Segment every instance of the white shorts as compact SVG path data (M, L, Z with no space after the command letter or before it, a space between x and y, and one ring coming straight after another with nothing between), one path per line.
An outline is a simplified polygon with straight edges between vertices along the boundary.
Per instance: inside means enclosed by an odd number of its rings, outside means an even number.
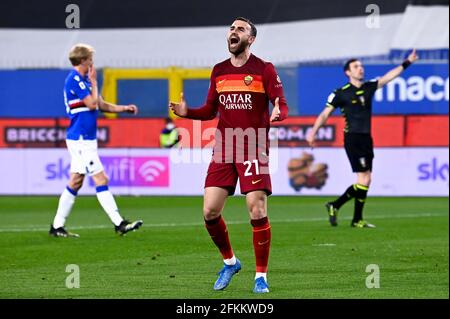
M98 155L98 149L97 140L85 140L82 139L78 140L66 140L66 144L71 156L71 162L70 173L78 173L84 175L86 174L90 176L95 175L99 173L104 170L103 166Z

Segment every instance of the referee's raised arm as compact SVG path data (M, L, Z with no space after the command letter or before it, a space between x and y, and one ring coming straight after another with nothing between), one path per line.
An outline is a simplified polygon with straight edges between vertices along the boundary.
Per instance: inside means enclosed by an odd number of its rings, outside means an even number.
M394 68L381 77L378 81L378 88L381 88L388 83L397 77L407 68L419 58L416 52L416 49L413 49L413 50L405 61L400 65Z

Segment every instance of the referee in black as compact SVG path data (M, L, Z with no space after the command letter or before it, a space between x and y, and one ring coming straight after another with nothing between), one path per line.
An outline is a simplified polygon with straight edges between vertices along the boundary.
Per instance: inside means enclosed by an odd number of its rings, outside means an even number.
M337 226L337 214L340 207L355 197L354 214L351 226L361 228L372 228L376 226L367 222L363 218L363 208L371 181L372 163L374 157L371 131L372 99L377 89L382 87L402 73L408 67L418 59L415 48L403 63L388 72L379 79L364 82L364 69L362 63L357 59L349 59L344 66L344 71L349 80L347 84L330 94L325 108L317 118L313 127L307 137L307 141L311 147L315 147L315 137L318 130L327 120L335 108L339 107L345 119L344 138L344 146L353 171L357 174L356 184L351 185L341 196L334 201L325 204L329 217L329 221L332 226Z

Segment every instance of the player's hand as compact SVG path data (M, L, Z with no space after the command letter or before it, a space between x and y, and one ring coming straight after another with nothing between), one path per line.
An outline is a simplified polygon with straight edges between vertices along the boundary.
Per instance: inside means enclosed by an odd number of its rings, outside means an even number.
M270 119L271 122L279 121L280 113L281 115L279 104L279 97L278 97L275 99L274 106Z
M131 113L135 115L138 113L138 107L136 105L132 104L128 105L125 105L124 110L124 112Z
M188 110L186 102L184 99L184 97L183 93L181 93L180 98L180 103L176 103L170 102L169 104L169 108L177 115L181 117L185 117L187 114L187 110Z
M307 135L306 140L307 142L311 148L315 147L315 132L314 134L311 130Z
M409 55L407 59L412 63L413 63L417 60L419 59L419 58L416 52L416 49L413 49L413 50L410 55Z
M97 73L95 68L94 65L90 65L92 66L89 68L88 76L91 83L97 83Z

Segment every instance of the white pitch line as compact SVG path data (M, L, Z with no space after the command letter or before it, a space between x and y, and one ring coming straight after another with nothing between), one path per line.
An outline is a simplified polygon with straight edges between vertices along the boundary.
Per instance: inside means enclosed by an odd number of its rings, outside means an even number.
M370 217L370 219L398 219L407 218L430 217L439 217L448 216L448 214L432 213L419 213L421 214L389 215L375 215ZM17 225L13 225L12 228L0 228L0 233L5 232L39 232L48 231L49 227L42 225L30 225L30 227L24 228L13 228L16 227L21 227ZM278 219L270 219L270 223L287 223L308 222L327 221L326 217L313 217L309 218ZM203 224L198 222L192 223L172 223L150 224L146 224L145 221L143 227L181 227L202 226ZM104 229L113 228L113 225L93 225L91 226L71 226L70 230L99 229ZM227 221L227 224L248 224L250 221ZM341 217L340 220L350 220L351 217Z
M312 246L327 247L337 246L335 245L337 244L331 243L325 243L321 244L313 244Z

